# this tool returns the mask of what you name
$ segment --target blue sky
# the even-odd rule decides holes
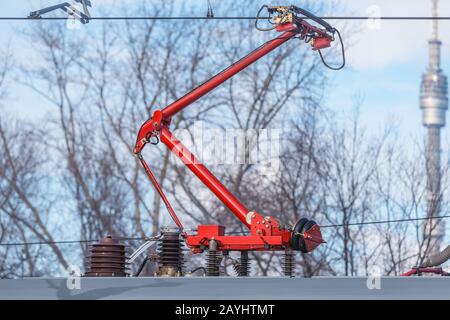
[[[326,106],[337,112],[351,112],[355,96],[363,97],[363,104],[359,107],[362,124],[368,128],[369,133],[378,134],[388,124],[397,123],[399,137],[406,146],[411,146],[418,140],[423,139],[425,133],[421,123],[422,117],[419,107],[419,92],[421,76],[427,66],[427,42],[431,34],[431,21],[382,21],[377,29],[363,21],[344,22],[339,20],[335,25],[345,30],[344,35],[347,46],[347,67],[340,72],[329,71],[331,82],[325,100]],[[431,0],[334,0],[342,4],[342,12],[319,12],[318,15],[347,15],[364,16],[377,11],[384,16],[426,16],[431,14]],[[21,117],[35,120],[46,117],[51,110],[45,100],[30,89],[12,82],[10,96],[6,104],[7,110]],[[33,56],[31,46],[20,37],[15,37],[15,30],[25,28],[30,23],[41,23],[37,21],[0,21],[0,50],[9,45],[18,63]],[[61,2],[65,0],[22,0],[10,1],[2,0],[0,4],[0,16],[15,16],[26,17],[30,11]],[[440,37],[443,42],[442,60],[444,72],[450,76],[450,21],[440,22]],[[93,16],[98,16],[101,9],[111,4],[136,3],[136,0],[92,0],[94,5],[92,12]],[[440,0],[440,16],[450,16],[450,0]],[[449,153],[450,133],[449,126],[443,131],[444,153]],[[266,1],[270,3],[301,4],[300,0]],[[199,5],[200,1],[206,2],[206,0],[185,0],[186,4]],[[212,3],[220,1],[234,1],[241,5],[245,1],[229,0],[211,0]],[[255,15],[253,8],[249,8],[248,16]],[[89,24],[92,29],[99,22],[93,21]],[[198,14],[205,14],[204,6]],[[66,23],[60,21],[48,23]]]
[[[362,123],[375,133],[389,122],[395,121],[399,126],[399,132],[403,137],[422,138],[421,114],[418,104],[420,78],[427,65],[427,43],[431,30],[431,23],[427,21],[382,21],[378,28],[373,28],[364,21],[336,22],[338,27],[345,23],[346,37],[350,39],[350,45],[347,50],[348,64],[345,70],[337,72],[330,72],[332,83],[328,92],[325,103],[335,111],[350,111],[355,94],[364,98],[360,111]],[[386,16],[429,15],[431,11],[431,0],[425,0],[341,0],[343,12],[326,12],[317,14],[332,15],[348,14],[357,15],[367,15],[375,11]],[[14,83],[8,103],[8,110],[12,110],[20,116],[33,118],[44,117],[48,111],[45,101],[30,90]],[[28,46],[19,38],[14,36],[14,30],[26,27],[26,23],[37,23],[28,21],[13,22],[9,21],[0,21],[0,45],[4,47],[9,44],[18,61],[29,56]],[[20,0],[16,1],[0,1],[1,16],[26,16],[32,10],[61,2],[60,0]],[[450,22],[440,22],[440,38],[444,42],[443,53],[443,68],[446,74],[450,76]],[[112,4],[134,3],[128,0],[104,0],[93,1],[94,7],[92,12],[95,17],[97,10]],[[440,0],[440,15],[450,16],[450,1]],[[187,0],[186,4],[199,5],[199,0]],[[449,140],[450,135],[447,129],[443,135],[445,140]],[[255,12],[249,12],[249,17]]]

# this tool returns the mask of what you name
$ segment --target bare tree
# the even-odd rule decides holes
[[[140,125],[157,109],[161,109],[273,36],[273,33],[255,33],[250,21],[146,21],[102,22],[99,29],[89,33],[83,29],[72,32],[60,24],[34,24],[27,36],[31,36],[36,54],[34,62],[23,66],[24,84],[42,96],[55,111],[46,123],[37,125],[10,119],[1,121],[0,196],[0,239],[28,242],[32,240],[49,241],[64,233],[83,240],[97,239],[106,235],[142,237],[159,232],[161,224],[172,223],[131,151]],[[290,41],[218,88],[172,119],[172,129],[185,128],[188,140],[195,138],[195,124],[203,123],[205,143],[219,161],[206,163],[216,175],[248,208],[292,224],[301,217],[307,217],[327,226],[323,230],[328,243],[311,255],[302,255],[300,275],[309,276],[328,274],[357,275],[368,271],[371,265],[382,262],[387,274],[398,274],[411,259],[419,259],[408,248],[413,242],[419,247],[420,225],[391,224],[367,227],[349,224],[407,216],[420,216],[422,211],[423,177],[415,158],[398,151],[395,143],[388,143],[390,131],[372,137],[366,134],[357,117],[341,120],[321,105],[327,82],[327,74],[318,57],[296,41]],[[226,226],[229,233],[247,231],[199,181],[164,148],[148,146],[144,153],[163,188],[188,229],[204,223],[219,223]],[[34,275],[53,272],[38,265],[43,254],[51,254],[63,268],[72,258],[79,259],[88,252],[85,243],[73,251],[53,245],[47,246],[0,247],[0,270],[4,276]],[[282,128],[280,170],[271,176],[261,175],[258,164],[250,161],[251,155],[258,147],[262,130]],[[220,157],[225,141],[225,130],[231,128],[244,133],[244,151],[236,155],[237,163],[226,165]],[[254,272],[263,275],[280,273],[280,255],[254,253]],[[177,8],[175,1],[142,2],[139,8],[141,15],[175,15]],[[214,9],[246,16],[248,8],[235,8],[231,3],[219,3]],[[325,10],[329,4],[310,2],[312,8]],[[0,99],[6,73],[0,70]],[[263,1],[252,1],[253,12]],[[196,12],[194,8],[183,8],[186,14]],[[57,230],[63,220],[71,225]],[[195,144],[192,152],[202,154]],[[398,190],[410,191],[399,196]],[[225,271],[229,273],[229,259]],[[410,237],[416,231],[417,239]]]
[[[149,182],[131,152],[140,124],[147,120],[153,110],[162,107],[199,83],[207,55],[208,40],[206,31],[184,23],[158,24],[153,20],[140,23],[125,22],[121,25],[112,25],[105,23],[99,33],[87,35],[81,32],[71,34],[61,25],[36,25],[28,34],[34,41],[36,52],[40,52],[40,59],[31,65],[24,66],[25,84],[40,94],[54,107],[59,115],[49,120],[49,129],[51,133],[46,141],[46,150],[50,150],[54,156],[51,171],[59,173],[60,194],[65,201],[65,210],[78,218],[79,233],[82,240],[96,239],[107,234],[130,237],[136,235],[142,236],[159,232],[160,214],[160,199],[156,193],[152,196]],[[153,167],[163,187],[169,165],[169,151],[160,156],[158,151],[151,154]],[[141,9],[152,14],[170,14],[174,9],[174,1],[162,1],[158,3],[147,4]],[[87,50],[78,44],[88,41],[96,44]],[[175,128],[185,119],[182,113],[173,123]],[[85,255],[87,247],[83,244],[82,249]],[[193,44],[192,48],[185,43]]]
[[[80,239],[95,239],[107,234],[133,236],[159,232],[159,226],[165,215],[161,215],[161,202],[157,193],[151,194],[150,186],[137,161],[133,160],[131,149],[140,124],[150,116],[153,110],[162,108],[199,84],[225,65],[232,63],[274,35],[255,33],[249,22],[215,22],[204,21],[159,23],[155,20],[117,24],[104,23],[99,32],[89,34],[82,32],[71,33],[60,25],[37,24],[29,34],[33,38],[36,51],[40,53],[40,61],[26,66],[26,85],[42,95],[59,113],[49,123],[52,132],[45,147],[55,155],[52,171],[60,173],[61,194],[68,200],[65,210],[78,218]],[[280,116],[298,117],[306,105],[319,105],[326,77],[316,55],[312,55],[308,48],[292,41],[265,58],[196,103],[195,107],[181,112],[172,121],[173,128],[187,128],[192,135],[192,125],[198,121],[213,124],[222,129],[259,130],[282,125]],[[192,226],[202,223],[221,223],[227,225],[228,231],[243,231],[242,227],[210,193],[206,192],[185,168],[172,161],[167,150],[148,148],[145,153],[160,183],[183,216],[186,224]],[[288,219],[292,222],[300,213],[294,209],[292,216],[268,205],[266,200],[259,196],[267,188],[251,163],[240,163],[234,167],[214,165],[212,169],[239,198],[254,210]],[[140,10],[152,15],[171,14],[176,10],[173,0],[142,4]],[[245,158],[256,148],[254,137],[248,137]],[[231,4],[220,4],[216,10],[233,9]],[[261,260],[263,273],[269,272],[268,264]],[[79,43],[92,43],[88,49]],[[245,14],[241,7],[237,13]],[[255,10],[260,3],[254,2]],[[82,245],[84,255],[87,248]]]
[[[264,129],[282,127],[282,117],[300,117],[306,104],[318,104],[326,78],[317,56],[311,54],[309,48],[293,41],[279,48],[272,54],[263,58],[217,89],[209,95],[202,98],[192,111],[187,111],[180,116],[191,137],[195,136],[193,123],[203,122],[203,146],[213,146],[208,152],[214,155],[215,161],[207,162],[213,173],[249,208],[263,214],[284,218],[283,213],[274,209],[265,197],[267,185],[259,173],[256,165],[250,161],[250,155],[258,146],[258,132]],[[188,215],[195,223],[219,223],[226,226],[228,232],[245,232],[244,228],[233,215],[182,166],[175,166],[176,175],[171,177],[171,195],[184,215]],[[255,33],[248,22],[234,22],[231,28],[228,22],[224,22],[217,26],[202,26],[206,33],[214,36],[205,38],[211,45],[212,52],[208,53],[213,59],[210,64],[219,70],[225,65],[230,65],[265,41],[269,40],[274,34]],[[244,153],[237,155],[237,163],[225,164],[224,158],[226,153],[234,150],[225,150],[225,129],[237,129],[245,138]],[[257,273],[266,274],[272,270],[269,266],[273,257],[254,255],[257,262]],[[193,150],[201,154],[206,150]],[[245,14],[242,9],[235,14]],[[295,216],[289,216],[289,221],[294,220]]]
[[[326,196],[325,203],[326,209],[323,213],[326,223],[339,226],[335,233],[334,243],[340,241],[340,245],[336,245],[334,250],[340,258],[344,275],[357,275],[359,270],[357,258],[365,254],[358,251],[362,248],[356,244],[364,240],[363,226],[348,226],[349,224],[366,222],[368,218],[372,217],[374,203],[375,199],[373,191],[373,179],[376,171],[382,164],[382,152],[390,132],[388,131],[379,137],[367,138],[363,128],[361,127],[357,110],[352,118],[339,126],[332,120],[328,129],[330,137],[327,147],[324,186]]]
[[[411,267],[421,265],[430,247],[429,237],[425,234],[425,225],[429,223],[432,227],[428,230],[430,231],[444,220],[436,219],[428,221],[424,220],[426,213],[426,161],[423,143],[416,143],[411,151],[407,151],[403,146],[396,143],[389,148],[386,166],[382,169],[377,169],[377,196],[379,200],[379,220],[401,220],[400,222],[381,225],[376,230],[383,247],[380,252],[379,262],[384,268],[384,272],[389,275],[391,274],[398,275]],[[441,172],[442,180],[440,215],[448,215],[448,201],[446,201],[448,190],[448,161],[444,161]]]
[[[48,221],[53,219],[48,213],[54,204],[49,186],[51,182],[45,174],[46,163],[48,160],[46,155],[38,151],[40,147],[40,140],[45,134],[35,127],[23,121],[16,121],[4,115],[0,121],[0,144],[1,148],[0,165],[0,196],[1,201],[0,212],[9,222],[12,227],[8,230],[9,240],[28,242],[34,239],[40,241],[49,242],[49,249],[54,255],[61,266],[67,268],[68,264],[61,249],[54,243],[53,231]],[[39,275],[39,269],[35,266],[40,248],[35,249],[27,245],[19,248],[23,264],[28,267],[21,272],[21,276],[30,275]],[[6,247],[7,251],[11,249]]]

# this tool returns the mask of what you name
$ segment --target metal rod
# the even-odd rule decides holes
[[[171,104],[162,110],[164,118],[169,118],[187,106],[191,104],[218,86],[244,69],[248,66],[278,47],[298,34],[296,26],[292,25],[292,30],[286,31],[278,37],[266,43],[243,58],[222,71],[212,78],[199,86]]]
[[[209,243],[208,255],[207,260],[207,276],[219,276],[220,274],[220,269],[219,262],[220,264],[219,257],[219,253],[217,249],[217,243],[215,240],[211,240]]]
[[[247,222],[246,218],[249,211],[220,181],[202,164],[198,161],[192,153],[170,132],[168,128],[162,127],[160,134],[160,139],[177,157],[181,159],[184,163],[222,202],[225,206],[231,210],[240,221],[250,228],[250,224]]]
[[[137,156],[147,174],[163,201],[169,213],[176,224],[182,231],[184,228],[182,224],[171,205],[162,189],[156,179],[156,178],[146,162],[143,158],[140,152]]]

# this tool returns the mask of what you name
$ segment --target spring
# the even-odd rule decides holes
[[[234,271],[236,272],[237,276],[241,277],[245,277],[249,276],[250,265],[247,251],[241,251],[241,256],[240,260],[233,264]]]
[[[207,271],[206,275],[209,276],[219,276],[220,274],[220,253],[217,251],[210,251],[212,250],[208,251],[207,264]]]
[[[206,275],[209,276],[220,276],[220,268],[221,256],[219,252],[217,250],[217,245],[216,241],[212,240],[211,239],[209,246],[208,254],[207,258],[207,262]]]
[[[291,250],[286,250],[284,255],[283,268],[284,276],[289,277],[294,277],[295,275],[295,253]]]

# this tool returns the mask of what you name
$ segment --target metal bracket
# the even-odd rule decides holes
[[[83,11],[81,11],[73,4],[66,2],[56,5],[41,9],[41,10],[31,12],[28,18],[33,19],[40,19],[44,14],[60,9],[66,12],[69,16],[74,17],[78,20],[83,24],[88,24],[91,17],[88,7],[92,7],[91,0],[73,0],[76,2],[81,4],[83,8]]]

